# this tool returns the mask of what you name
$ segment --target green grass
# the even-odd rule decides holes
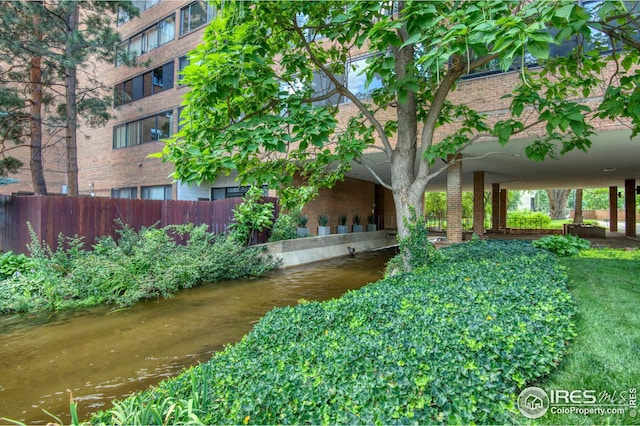
[[[572,219],[551,220],[550,224],[545,228],[552,229],[561,229],[563,228],[563,224],[573,224],[573,219],[571,218]],[[585,220],[584,223],[585,224],[597,225],[597,221],[593,220]]]
[[[577,305],[578,315],[576,320],[577,336],[558,369],[545,380],[535,385],[548,391],[552,389],[575,390],[596,390],[599,399],[601,391],[626,395],[630,388],[640,388],[640,251],[631,251],[604,249],[583,251],[579,257],[561,259],[561,263],[568,268],[568,274],[571,280],[570,289],[574,296]],[[543,424],[640,424],[639,417],[630,417],[628,412],[623,415],[583,415],[553,414],[549,411],[537,421]]]

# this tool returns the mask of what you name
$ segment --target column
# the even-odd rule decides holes
[[[453,156],[449,156],[448,160],[450,165],[447,170],[447,230],[446,234],[448,243],[459,243],[463,241],[462,228],[462,192],[461,188],[462,168],[462,163],[455,160]]]
[[[629,237],[637,237],[636,228],[636,188],[635,179],[626,179],[625,182],[625,235]]]
[[[618,210],[617,206],[618,194],[618,190],[617,186],[610,186],[609,189],[609,230],[612,232],[618,232]]]
[[[499,231],[500,225],[500,186],[497,182],[492,185],[492,231],[495,232]]]
[[[500,228],[506,228],[507,218],[507,206],[508,202],[507,197],[507,190],[505,189],[501,189],[500,192],[500,217],[499,222]]]
[[[473,210],[473,231],[477,236],[482,237],[484,234],[484,220],[485,216],[484,205],[484,171],[474,171],[474,175]]]

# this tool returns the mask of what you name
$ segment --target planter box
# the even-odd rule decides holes
[[[348,233],[348,226],[344,225],[338,225],[337,228],[337,233],[340,234],[344,234]]]
[[[302,228],[303,227],[297,227],[297,237],[301,238],[306,237],[310,235],[310,229],[306,227]]]
[[[368,224],[367,227],[367,231],[369,232],[373,232],[377,231],[377,225],[375,224]]]
[[[352,232],[363,232],[363,225],[355,225],[355,223],[352,227]]]
[[[330,227],[328,226],[318,226],[318,236],[330,235],[331,233]]]
[[[584,238],[605,238],[605,228],[597,226],[590,225],[576,224],[564,224],[563,226],[565,235],[572,235]]]

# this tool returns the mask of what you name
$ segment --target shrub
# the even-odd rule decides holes
[[[297,237],[296,232],[296,224],[297,220],[295,215],[285,214],[280,214],[274,223],[269,240],[269,242],[274,242],[284,240],[293,239]]]
[[[256,232],[259,232],[266,228],[271,227],[273,223],[274,209],[273,203],[262,201],[263,193],[259,187],[251,186],[251,188],[247,191],[243,197],[243,202],[233,210],[234,218],[233,222],[230,226],[234,238],[246,245],[250,244]]]
[[[559,235],[550,235],[537,240],[532,243],[535,247],[547,250],[561,257],[568,257],[577,255],[582,250],[589,249],[591,242],[576,236],[570,235],[563,236]]]
[[[414,273],[389,278],[327,302],[311,302],[271,311],[238,343],[218,353],[208,362],[118,404],[116,408],[97,414],[91,422],[114,422],[117,407],[128,405],[167,407],[159,415],[168,423],[187,422],[188,417],[172,412],[164,401],[191,401],[200,408],[193,414],[205,424],[349,424],[514,423],[514,406],[518,389],[550,372],[559,361],[573,332],[571,318],[574,308],[566,286],[567,276],[557,265],[555,257],[524,242],[481,241],[442,250],[443,258]]]
[[[513,228],[532,229],[548,228],[551,222],[551,218],[547,215],[541,212],[534,212],[527,210],[523,211],[519,211],[509,212],[507,216],[507,227]]]
[[[13,276],[16,272],[21,273],[27,272],[35,266],[35,262],[24,254],[15,254],[11,251],[0,254],[0,280]]]
[[[168,297],[181,289],[203,283],[257,276],[273,268],[278,263],[271,258],[264,256],[263,249],[258,247],[245,247],[234,238],[227,235],[215,235],[206,231],[207,225],[173,225],[160,229],[154,227],[142,228],[138,233],[122,223],[117,241],[110,237],[99,238],[93,251],[80,250],[81,242],[78,238],[59,238],[58,249],[54,252],[45,244],[37,241],[34,234],[30,246],[34,267],[28,272],[16,274],[0,283],[0,312],[20,312],[94,306],[101,304],[116,304],[120,306],[129,306],[141,299],[156,297]],[[174,238],[180,240],[185,244],[177,244]]]

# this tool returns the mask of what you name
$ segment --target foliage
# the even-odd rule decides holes
[[[319,215],[317,219],[318,219],[319,226],[327,226],[329,220],[329,216],[325,214],[321,214],[323,215]]]
[[[16,273],[21,274],[27,272],[35,266],[35,262],[23,254],[15,254],[11,251],[0,254],[0,280],[3,280],[12,276]]]
[[[269,239],[269,242],[274,242],[283,240],[294,239],[296,238],[297,217],[298,213],[280,213],[274,222]]]
[[[403,270],[408,272],[416,268],[427,266],[438,255],[433,244],[428,239],[428,233],[427,224],[423,216],[418,217],[412,209],[411,216],[404,218],[405,226],[408,231],[408,236],[404,237],[398,236],[399,248],[401,253],[400,255],[403,259],[404,266]]]
[[[327,302],[312,302],[271,311],[239,342],[214,355],[211,360],[144,392],[117,403],[116,408],[94,415],[92,422],[118,423],[113,414],[121,406],[164,407],[161,418],[172,424],[188,421],[186,417],[173,412],[165,401],[192,400],[203,409],[193,411],[204,424],[402,424],[406,423],[429,424],[513,424],[517,391],[553,370],[565,351],[567,339],[573,337],[573,304],[567,289],[566,273],[558,267],[555,257],[524,242],[479,241],[445,249],[442,259],[415,273],[392,277]]]
[[[345,214],[339,216],[339,225],[342,226],[346,226],[347,224],[347,215],[343,215]]]
[[[263,193],[259,187],[255,186],[251,186],[244,196],[243,201],[237,208],[233,210],[234,216],[234,221],[230,227],[233,237],[246,245],[250,244],[254,234],[272,226],[273,222],[273,203],[262,201]]]
[[[372,214],[369,214],[367,218],[368,224],[372,225],[376,224],[375,220],[375,216],[372,212]]]
[[[360,225],[361,223],[361,217],[357,214],[353,216],[353,224],[356,225]]]
[[[434,215],[435,217],[445,218],[447,210],[447,196],[445,192],[430,192],[425,195],[425,213]],[[471,217],[473,214],[473,193],[467,191],[462,193],[462,201],[463,217]]]
[[[532,244],[536,247],[550,251],[550,252],[562,257],[568,257],[577,255],[582,250],[588,249],[590,246],[590,241],[576,236],[570,235],[563,236],[561,235],[550,235],[534,241]]]
[[[551,222],[551,218],[547,215],[541,212],[533,212],[529,210],[522,211],[509,212],[507,216],[507,227],[512,228],[522,228],[526,229],[537,228],[547,228]]]
[[[304,228],[305,228],[308,221],[308,216],[303,214],[298,214],[297,222],[299,227]]]
[[[262,250],[256,247],[245,248],[230,236],[208,233],[206,225],[173,225],[160,229],[154,227],[142,228],[137,232],[120,222],[119,238],[101,237],[93,247],[93,251],[82,250],[82,241],[77,238],[66,238],[60,235],[57,249],[53,251],[44,243],[38,241],[32,232],[32,241],[29,245],[33,267],[28,271],[14,275],[0,282],[0,313],[52,310],[110,304],[129,306],[142,299],[170,296],[179,290],[199,284],[261,275],[275,266],[277,262],[263,255]]]
[[[183,70],[183,82],[192,89],[186,93],[180,130],[158,155],[175,165],[174,177],[186,182],[212,181],[222,174],[237,170],[241,183],[261,182],[278,189],[285,206],[302,203],[317,195],[320,188],[331,187],[356,163],[369,167],[364,152],[374,144],[386,158],[392,171],[389,182],[375,174],[376,182],[393,192],[398,218],[409,215],[409,205],[422,215],[426,187],[437,172],[434,161],[458,154],[483,135],[491,135],[502,143],[536,125],[543,133],[525,150],[529,157],[539,160],[577,149],[588,150],[593,129],[584,118],[594,113],[581,99],[588,98],[602,80],[599,73],[605,61],[579,48],[568,59],[552,57],[551,48],[573,39],[588,37],[594,28],[603,28],[581,4],[557,2],[372,2],[363,0],[347,2],[217,2],[217,16],[207,29],[202,44],[190,54],[190,65]],[[494,62],[503,70],[518,69],[520,81],[512,95],[508,113],[494,122],[464,103],[455,103],[451,96],[459,79]],[[613,115],[637,114],[621,101],[636,85],[631,76],[622,89],[601,105]],[[598,20],[626,13],[624,2],[605,2],[608,6],[599,6]],[[345,120],[337,120],[341,103],[350,102],[355,113]],[[456,124],[443,140],[437,140],[437,127],[451,123]],[[368,55],[362,63],[348,62],[355,50],[366,50]],[[614,30],[634,34],[633,21],[629,18]],[[634,57],[616,70],[624,75],[638,59]],[[348,83],[355,76],[365,80],[354,87]],[[392,110],[381,122],[379,111]],[[301,186],[292,185],[295,176],[301,176]],[[407,236],[401,223],[398,234]],[[534,61],[540,67],[527,67]]]

